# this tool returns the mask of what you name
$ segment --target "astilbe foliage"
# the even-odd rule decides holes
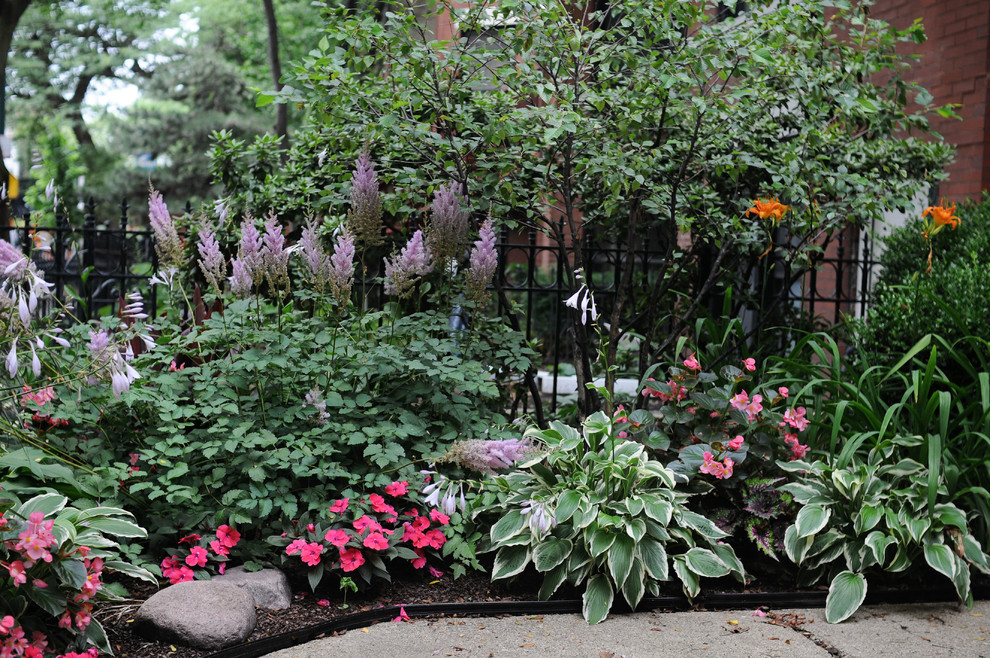
[[[382,201],[375,167],[368,152],[364,150],[356,160],[352,178],[350,196],[351,208],[348,214],[348,226],[356,241],[365,247],[380,245],[384,240],[381,231],[381,220],[383,213]]]

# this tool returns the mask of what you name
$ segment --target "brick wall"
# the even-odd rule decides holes
[[[964,121],[932,116],[932,128],[957,148],[955,162],[948,166],[949,179],[942,182],[938,194],[953,202],[979,197],[982,190],[990,189],[990,121],[988,115],[988,71],[990,67],[990,1],[982,0],[877,0],[870,15],[888,22],[898,29],[906,28],[917,18],[921,18],[928,38],[924,44],[906,44],[903,52],[921,55],[921,59],[904,78],[916,81],[931,92],[938,106],[948,103],[963,104],[956,111]]]

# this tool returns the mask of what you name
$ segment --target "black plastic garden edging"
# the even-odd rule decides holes
[[[257,640],[232,646],[210,654],[204,658],[256,658],[333,634],[395,619],[400,616],[400,606],[410,618],[469,616],[556,614],[581,613],[582,600],[560,600],[556,601],[505,601],[393,605],[346,615],[332,620]],[[720,609],[824,607],[827,591],[821,590],[804,592],[732,593],[711,594],[698,597],[692,604],[684,595],[642,599],[637,611],[662,609],[683,611],[694,608]],[[958,600],[953,589],[884,590],[869,593],[865,604],[892,603],[939,602]],[[974,598],[982,599],[990,598],[990,587],[975,586],[973,590]],[[617,600],[614,610],[623,612]]]

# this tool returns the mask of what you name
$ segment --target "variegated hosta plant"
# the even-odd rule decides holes
[[[786,531],[784,542],[787,556],[803,569],[799,585],[808,586],[827,578],[830,582],[826,605],[826,620],[831,623],[841,622],[853,614],[864,601],[867,590],[867,573],[878,570],[899,573],[922,564],[919,558],[951,581],[960,599],[971,607],[970,566],[990,575],[990,556],[968,530],[966,513],[948,500],[946,489],[925,465],[911,459],[896,459],[896,444],[917,444],[919,437],[900,437],[871,451],[867,464],[852,460],[840,465],[838,460],[777,462],[780,467],[793,474],[795,481],[782,486],[801,506],[795,521]]]
[[[633,610],[645,595],[657,596],[659,582],[670,579],[671,565],[689,599],[699,595],[701,578],[733,575],[744,583],[744,569],[731,547],[718,541],[727,535],[708,519],[686,508],[687,494],[675,490],[675,474],[649,455],[642,444],[620,438],[617,423],[599,411],[585,421],[582,432],[556,421],[547,430],[529,429],[527,436],[546,445],[546,452],[521,464],[519,470],[494,479],[501,493],[484,507],[504,513],[491,529],[489,550],[497,550],[492,580],[513,577],[523,572],[530,563],[544,576],[539,598],[546,600],[566,581],[578,587],[585,585],[583,613],[589,624],[603,621],[619,591]]]

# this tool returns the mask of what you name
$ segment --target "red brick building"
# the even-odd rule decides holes
[[[921,44],[905,45],[905,52],[921,55],[921,59],[905,77],[919,83],[932,93],[936,105],[961,104],[955,111],[963,120],[934,116],[931,120],[933,128],[949,143],[957,146],[956,160],[946,168],[949,178],[940,185],[938,196],[957,202],[966,199],[978,199],[982,191],[990,189],[990,117],[988,113],[990,57],[990,0],[877,0],[870,14],[901,30],[910,26],[916,18],[921,18],[928,40]]]

